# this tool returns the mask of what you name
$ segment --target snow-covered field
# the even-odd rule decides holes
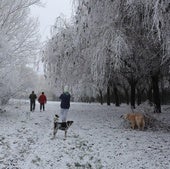
[[[170,169],[170,132],[168,128],[170,125],[170,106],[164,106],[162,114],[158,115],[154,114],[155,119],[161,119],[162,123],[158,121],[155,122],[155,126],[144,131],[131,130],[129,126],[120,116],[125,113],[130,111],[128,106],[122,104],[120,107],[102,105],[98,104],[76,103],[71,103],[71,108],[69,112],[68,120],[73,120],[74,124],[70,128],[68,132],[68,136],[66,140],[64,140],[64,131],[58,131],[55,139],[52,139],[53,118],[55,113],[59,113],[59,102],[48,102],[45,112],[40,112],[38,102],[35,113],[32,111],[29,118],[29,101],[20,101],[12,100],[6,110],[6,112],[0,113],[0,169]]]

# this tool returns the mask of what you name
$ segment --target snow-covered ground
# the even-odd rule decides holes
[[[131,130],[128,124],[124,120],[120,118],[121,115],[130,111],[129,107],[123,104],[119,107],[96,104],[78,103],[71,103],[71,108],[69,112],[68,120],[72,120],[75,122],[68,131],[68,136],[66,140],[64,140],[64,131],[58,131],[55,139],[51,139],[53,130],[53,118],[55,113],[59,113],[59,102],[48,102],[45,112],[40,112],[38,103],[37,103],[35,112],[32,111],[29,118],[29,101],[20,101],[12,100],[6,110],[6,112],[0,113],[0,169],[170,169],[170,131],[168,127],[170,124],[170,106],[164,106],[163,111],[160,115],[154,114],[154,118],[158,120],[152,128],[149,128],[144,131]],[[160,123],[159,118],[162,122]]]

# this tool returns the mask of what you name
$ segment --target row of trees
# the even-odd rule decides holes
[[[110,104],[110,99],[111,93],[114,93],[114,100],[117,106],[120,104],[120,93],[129,103],[129,95],[132,108],[135,107],[135,101],[138,100],[139,105],[145,93],[144,99],[149,99],[155,103],[155,112],[161,112],[160,91],[160,83],[163,90],[165,82],[169,85],[170,41],[170,33],[169,29],[170,25],[170,3],[166,0],[107,0],[109,1],[101,0],[76,0],[75,3],[76,12],[71,23],[68,24],[65,19],[60,17],[56,19],[56,22],[52,28],[52,37],[47,43],[43,52],[43,58],[45,75],[49,80],[52,86],[60,92],[65,84],[69,85],[71,91],[74,96],[75,100],[79,100],[83,97],[94,97],[99,96],[102,104],[103,102],[103,96],[107,94],[107,103]]]
[[[33,5],[40,5],[40,0],[1,0],[0,5],[0,105],[4,104],[8,101],[11,96],[16,95],[20,91],[25,89],[28,87],[25,81],[29,76],[33,72],[26,66],[34,59],[38,52],[39,41],[37,25],[37,21],[30,17],[30,7]]]

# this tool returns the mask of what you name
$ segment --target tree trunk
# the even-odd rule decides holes
[[[120,106],[120,104],[119,100],[117,87],[115,85],[114,90],[115,100],[115,104],[116,106]]]
[[[108,85],[107,90],[107,105],[110,105],[110,87]]]
[[[160,98],[159,85],[158,86],[159,79],[158,75],[154,75],[150,78],[152,78],[153,92],[153,99],[155,107],[154,113],[155,112],[156,113],[161,113],[161,107]]]
[[[130,84],[131,86],[131,107],[135,109],[135,90],[136,84],[133,80]]]
[[[161,96],[161,102],[162,104],[166,104],[167,99],[165,98],[167,97],[166,94],[167,94],[164,86],[163,77],[161,80],[161,92],[160,90]]]
[[[139,88],[138,90],[137,88],[137,105],[140,105],[141,104],[142,96],[141,98],[142,93]]]
[[[152,105],[153,100],[152,95],[153,97],[152,92],[152,87],[149,87],[149,90],[147,92],[147,99],[149,100],[149,104]]]
[[[101,105],[103,105],[103,97],[102,90],[99,90],[100,100]]]
[[[127,105],[129,105],[129,94],[128,89],[124,88],[125,96]]]

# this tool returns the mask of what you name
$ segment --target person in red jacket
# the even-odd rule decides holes
[[[40,111],[41,111],[43,107],[43,111],[45,111],[45,104],[47,101],[47,99],[43,91],[42,93],[39,97],[38,100],[40,104]]]

